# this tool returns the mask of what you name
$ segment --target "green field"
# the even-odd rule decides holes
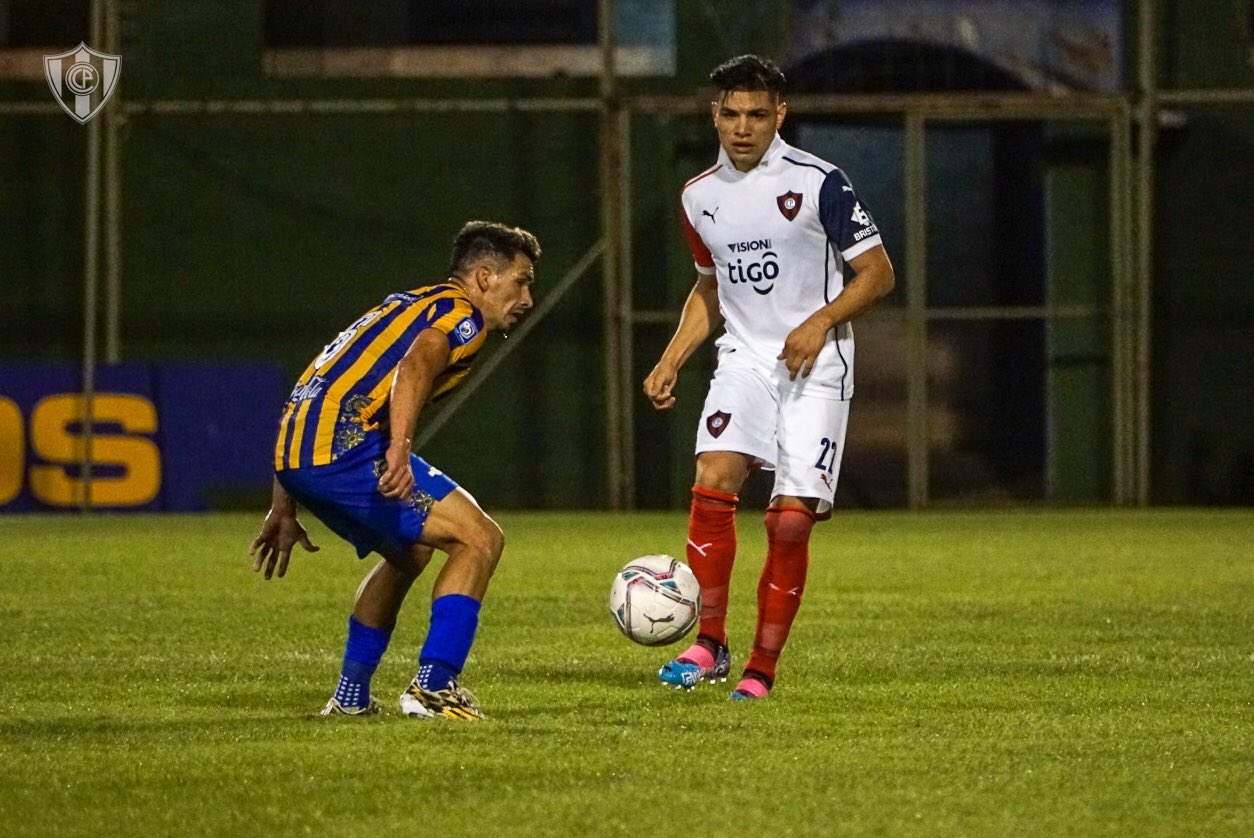
[[[248,570],[247,548],[261,515],[0,518],[0,614],[3,618],[0,817],[4,835],[748,835],[1250,835],[1254,828],[1254,511],[845,513],[817,529],[809,588],[774,694],[765,702],[728,702],[728,686],[680,694],[657,686],[654,673],[668,651],[635,647],[618,634],[604,604],[614,570],[633,554],[683,551],[685,517],[679,514],[500,514],[509,542],[464,679],[492,719],[482,724],[403,719],[394,698],[412,675],[427,616],[430,579],[420,580],[374,683],[386,710],[375,720],[323,719],[316,715],[335,682],[350,599],[367,565],[313,522],[321,553],[296,556],[286,579],[266,583]],[[741,515],[741,560],[732,589],[732,646],[739,662],[746,655],[763,540],[760,514]]]

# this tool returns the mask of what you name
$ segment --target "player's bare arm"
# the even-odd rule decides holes
[[[293,547],[299,543],[307,552],[317,552],[320,548],[311,542],[305,529],[297,519],[297,507],[295,501],[283,488],[276,478],[273,483],[271,507],[264,520],[259,534],[251,545],[250,554],[254,559],[252,570],[259,573],[264,568],[264,578],[268,580],[276,573],[281,579],[285,574]]]
[[[664,410],[674,406],[675,398],[672,391],[678,376],[678,371],[700,344],[722,325],[723,319],[719,311],[717,281],[716,276],[699,274],[682,311],[679,326],[659,361],[643,382],[644,392],[656,409]]]
[[[812,370],[831,329],[854,319],[869,310],[892,290],[895,284],[895,275],[885,249],[881,246],[872,248],[856,257],[848,263],[855,273],[846,283],[842,291],[833,302],[814,313],[788,335],[778,359],[784,361],[792,381],[799,375],[806,378]]]
[[[430,397],[435,380],[448,366],[450,356],[447,335],[435,329],[424,329],[415,339],[398,366],[391,388],[389,400],[390,443],[385,456],[386,467],[379,481],[379,491],[386,497],[398,500],[408,497],[413,488],[414,479],[410,465],[410,456],[413,437],[416,431],[420,411]]]

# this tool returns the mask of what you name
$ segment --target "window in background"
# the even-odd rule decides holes
[[[600,69],[597,4],[582,0],[379,0],[368,5],[348,0],[266,0],[264,6],[265,70],[268,75],[295,77],[543,77],[557,75],[595,75]],[[620,0],[616,5],[617,66],[621,75],[670,75],[675,69],[675,0]]]
[[[0,79],[21,80],[42,80],[44,76],[42,56],[54,52],[63,52],[88,39],[90,30],[90,0],[0,0]]]
[[[597,5],[583,0],[443,0],[416,2],[409,0],[381,0],[367,5],[343,0],[323,0],[311,3],[304,0],[268,0],[265,11],[265,45],[275,47],[341,47],[464,44],[531,44],[596,43],[597,34]]]
[[[66,50],[84,39],[90,28],[90,3],[86,0],[0,0],[0,46],[5,48],[36,47],[61,47]]]
[[[1061,94],[1070,90],[1118,91],[1122,85],[1124,1],[1118,0],[928,0],[795,0],[793,48],[786,62],[793,67],[811,63],[810,73],[846,78],[846,90],[858,83],[863,89],[881,92],[927,88],[934,90],[1006,89],[1007,75],[1027,89]],[[840,63],[828,63],[838,53]]]

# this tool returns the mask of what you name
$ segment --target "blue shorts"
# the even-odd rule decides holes
[[[378,491],[378,478],[385,467],[383,456],[359,457],[326,465],[276,471],[276,477],[287,492],[339,536],[353,545],[361,559],[371,552],[389,548],[402,553],[419,540],[433,504],[443,499],[459,485],[417,456],[411,453],[411,467],[416,481],[409,500],[393,500],[385,497]]]

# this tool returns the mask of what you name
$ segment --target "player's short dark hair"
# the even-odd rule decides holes
[[[523,229],[495,222],[477,220],[465,223],[454,239],[449,271],[451,274],[468,269],[486,259],[498,264],[511,262],[520,252],[534,262],[541,256],[541,247],[535,235]]]
[[[772,60],[752,54],[746,54],[731,59],[721,64],[710,73],[710,80],[718,91],[723,94],[733,91],[767,91],[777,96],[783,93],[786,82],[785,75]]]

